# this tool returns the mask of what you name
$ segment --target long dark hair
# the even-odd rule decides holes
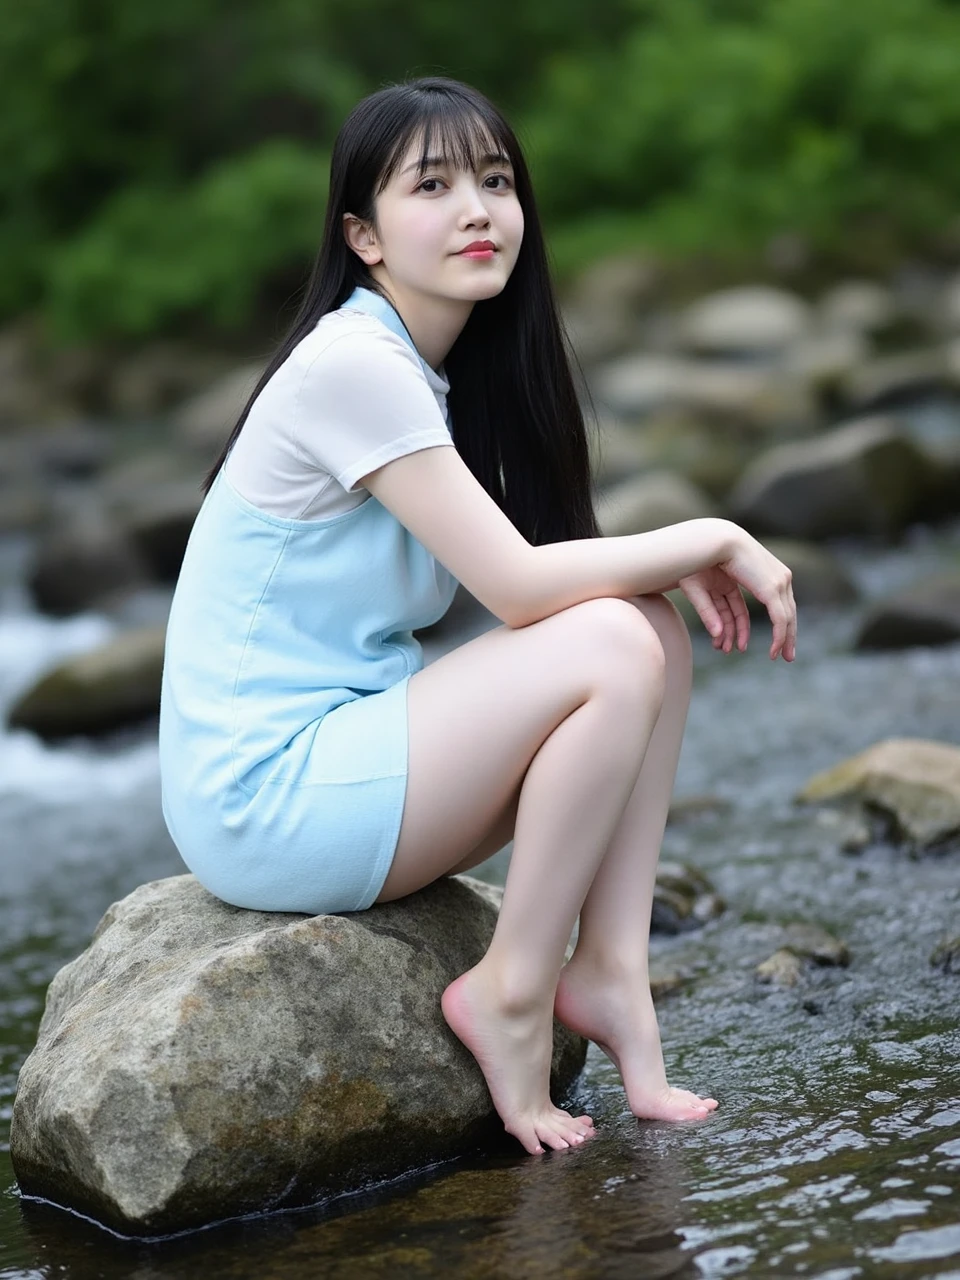
[[[458,168],[475,169],[491,138],[512,162],[517,196],[524,215],[524,230],[517,261],[504,289],[494,297],[476,302],[465,326],[444,360],[454,444],[469,469],[529,542],[539,544],[600,535],[591,495],[589,452],[585,424],[570,364],[574,357],[560,319],[529,174],[517,137],[495,107],[474,88],[445,77],[427,77],[385,87],[360,101],[342,125],[333,148],[328,202],[322,241],[299,311],[287,336],[267,366],[202,487],[207,493],[264,385],[324,314],[341,307],[357,285],[382,292],[344,238],[343,215],[348,212],[365,221],[375,222],[374,198],[385,188],[415,136],[422,139],[421,173],[429,155],[443,154]]]

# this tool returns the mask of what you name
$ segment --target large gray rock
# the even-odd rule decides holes
[[[156,716],[159,708],[165,634],[165,623],[133,628],[91,651],[70,657],[42,676],[15,701],[8,713],[8,727],[26,729],[49,741],[80,735],[96,737]]]
[[[38,541],[27,569],[27,586],[38,610],[55,616],[66,616],[96,606],[103,597],[143,584],[150,577],[146,564],[115,522],[91,501],[66,504],[59,512],[51,507],[51,523]]]
[[[477,1141],[503,1133],[478,1065],[443,1021],[439,997],[447,984],[482,958],[496,925],[495,895],[468,878],[444,879],[400,901],[354,914],[319,916],[257,912],[227,906],[186,875],[145,884],[107,910],[87,950],[57,974],[50,986],[37,1044],[21,1069],[11,1125],[11,1158],[21,1190],[78,1209],[123,1232],[150,1236],[247,1213],[306,1204],[469,1150]],[[556,1024],[552,1085],[557,1100],[577,1079],[585,1058],[586,1043]]]
[[[903,589],[876,603],[864,620],[854,646],[858,650],[895,650],[914,646],[947,644],[960,640],[960,572],[939,575]]]
[[[690,520],[716,515],[716,508],[710,499],[683,477],[663,471],[634,477],[602,491],[596,505],[598,521],[604,536],[618,536],[641,533]]]
[[[679,336],[684,347],[703,353],[777,352],[806,335],[810,329],[811,312],[808,304],[798,297],[783,290],[764,285],[748,285],[723,290],[705,297],[690,305],[680,317]]]
[[[853,800],[887,815],[897,833],[918,851],[960,845],[960,747],[948,743],[911,739],[891,739],[877,744],[810,779],[797,797],[803,803]]]
[[[757,532],[816,539],[849,534],[897,534],[918,514],[930,483],[930,467],[925,455],[899,429],[896,422],[882,417],[855,421],[811,440],[777,445],[765,452],[749,467],[729,498],[735,519]]]
[[[810,387],[804,378],[780,368],[757,367],[718,360],[700,360],[657,354],[630,354],[599,367],[590,382],[598,399],[614,413],[628,419],[643,417],[657,411],[689,412],[702,417],[754,431],[768,431],[781,428],[804,429],[817,421],[818,410]]]

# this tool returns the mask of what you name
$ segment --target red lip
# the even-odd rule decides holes
[[[458,253],[464,253],[478,251],[492,251],[496,249],[494,243],[488,240],[472,242]]]

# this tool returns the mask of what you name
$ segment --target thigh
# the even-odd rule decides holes
[[[489,847],[509,827],[522,780],[533,757],[556,726],[601,688],[628,686],[644,662],[663,664],[663,650],[653,625],[627,601],[606,597],[581,603],[521,629],[500,626],[446,654],[410,678],[408,685],[408,766],[406,796],[396,852],[378,902],[404,896],[456,868],[463,870],[497,850]]]

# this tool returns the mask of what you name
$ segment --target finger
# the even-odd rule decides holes
[[[787,628],[786,611],[779,596],[767,606],[772,625],[773,635],[770,652],[770,657],[773,661],[780,653],[786,638]]]
[[[726,596],[719,595],[714,597],[715,606],[723,624],[723,630],[715,643],[715,647],[721,648],[723,652],[729,652],[733,644],[736,628],[734,616]]]
[[[739,587],[728,594],[728,600],[735,620],[737,647],[740,652],[745,652],[749,640],[750,628],[749,612]]]
[[[700,584],[692,582],[683,586],[684,593],[693,606],[709,634],[713,637],[715,646],[718,635],[722,636],[723,624],[711,594]]]
[[[784,655],[788,661],[794,661],[796,654],[797,620],[797,610],[792,585],[788,584],[787,590],[788,602],[788,614],[789,618],[787,642]]]

